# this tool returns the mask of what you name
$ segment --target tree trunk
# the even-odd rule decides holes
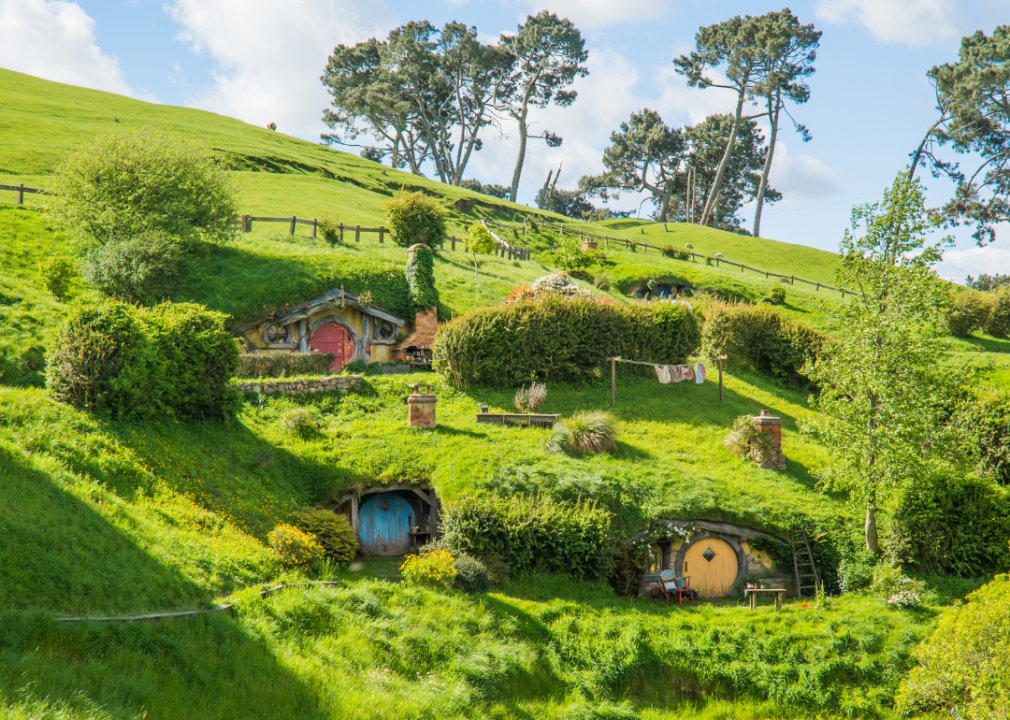
[[[476,256],[476,253],[474,253],[473,256],[475,271],[475,282],[478,281],[478,264]]]
[[[771,125],[769,145],[758,192],[754,221],[753,236],[760,237],[760,227],[763,204],[775,148],[781,102],[781,97],[775,97],[774,108],[769,104],[769,117]]]
[[[658,215],[657,221],[665,223],[667,221],[671,199],[671,193],[668,192],[661,194],[662,202]]]
[[[866,549],[875,554],[879,551],[877,527],[876,514],[876,508],[872,505],[867,505],[866,519],[864,528],[865,532]]]
[[[524,162],[527,142],[528,130],[527,120],[528,114],[528,105],[524,99],[521,111],[517,119],[519,124],[520,144],[515,168],[511,185],[509,198],[510,202],[516,202],[518,188]]]
[[[734,149],[745,100],[745,93],[740,93],[734,118],[734,122],[727,145],[720,163],[707,200],[704,208],[700,224],[707,225],[714,210],[716,199],[720,193],[725,171]]]

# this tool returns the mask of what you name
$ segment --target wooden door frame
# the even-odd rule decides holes
[[[738,566],[737,576],[725,594],[737,594],[741,591],[747,575],[747,561],[746,554],[738,541],[732,537],[721,533],[706,531],[702,531],[693,535],[678,549],[676,558],[674,571],[679,576],[684,576],[683,563],[688,550],[697,543],[710,539],[717,539],[728,544],[736,555]]]

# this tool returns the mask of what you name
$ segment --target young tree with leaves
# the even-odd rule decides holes
[[[496,241],[489,231],[480,221],[472,225],[463,236],[462,240],[466,251],[471,253],[474,262],[475,272],[475,282],[478,278],[478,265],[477,254],[490,254],[494,252],[497,246]]]
[[[530,137],[529,107],[546,107],[552,103],[561,107],[571,106],[578,94],[568,88],[577,77],[587,76],[588,71],[584,64],[588,56],[582,36],[571,21],[544,10],[535,16],[529,16],[514,35],[501,35],[500,45],[514,58],[512,68],[500,87],[496,102],[499,111],[506,113],[518,122],[519,148],[508,199],[515,203],[525,159],[528,138],[544,139],[551,148],[561,146],[562,138],[548,131]]]
[[[1001,25],[989,37],[980,31],[962,39],[958,62],[933,67],[927,74],[935,88],[939,117],[929,129],[917,149],[912,154],[910,177],[924,164],[935,177],[947,177],[956,183],[955,197],[943,208],[950,225],[968,224],[974,227],[974,236],[979,246],[994,241],[996,225],[1010,220],[1010,25]],[[975,155],[981,160],[970,175],[960,169],[959,164],[938,157],[939,149],[948,145],[959,155]]]
[[[818,435],[835,456],[822,475],[826,489],[849,491],[851,499],[864,505],[866,513],[864,532],[867,550],[878,552],[877,512],[895,489],[917,482],[939,458],[956,455],[956,437],[945,415],[955,394],[956,376],[939,366],[945,350],[939,314],[946,301],[946,290],[932,267],[941,260],[943,247],[951,243],[949,237],[930,244],[926,237],[938,224],[926,209],[922,186],[903,172],[885,192],[883,202],[853,208],[852,231],[847,231],[840,247],[842,257],[838,274],[839,285],[858,288],[858,295],[838,307],[834,319],[846,331],[806,371],[821,389],[811,400],[816,413],[804,428]]]

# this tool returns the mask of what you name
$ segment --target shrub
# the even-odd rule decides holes
[[[317,227],[323,238],[325,240],[333,246],[341,242],[341,235],[340,224],[328,217],[325,217],[318,220]]]
[[[594,256],[582,249],[580,240],[575,236],[566,236],[562,235],[558,241],[558,246],[554,249],[544,253],[544,260],[568,272],[577,271],[591,266],[595,261]]]
[[[416,309],[422,310],[437,306],[439,302],[439,296],[435,284],[433,253],[428,246],[417,247],[409,256],[406,272],[406,278],[410,291],[411,301]]]
[[[992,295],[991,300],[990,311],[983,328],[986,334],[999,338],[1010,338],[1010,289],[1004,288]]]
[[[585,579],[605,578],[610,574],[612,550],[609,534],[611,514],[590,502],[564,503],[541,498],[515,496],[503,498],[470,495],[447,507],[443,519],[443,542],[457,553],[465,553],[482,560],[497,556],[514,571],[535,570],[552,573],[562,573]]]
[[[939,474],[919,482],[914,490],[907,493],[895,514],[895,529],[908,553],[907,559],[924,571],[959,575],[967,577],[985,575],[1010,569],[1007,539],[1010,535],[1010,493],[989,480],[956,474],[946,475]]]
[[[593,282],[594,278],[593,274],[585,270],[568,270],[567,273],[569,277],[586,282],[591,283]]]
[[[662,255],[668,258],[680,260],[688,260],[692,257],[689,251],[670,246],[661,248]]]
[[[409,193],[401,190],[400,195],[387,201],[384,206],[386,224],[390,227],[393,237],[397,244],[405,248],[419,243],[432,247],[441,247],[446,236],[446,213],[436,199],[430,197],[419,191]]]
[[[52,183],[57,214],[74,232],[82,232],[101,243],[132,238],[148,231],[158,231],[170,236],[188,238],[198,235],[211,239],[222,240],[233,236],[232,223],[237,210],[233,180],[208,152],[180,136],[149,128],[140,128],[106,134],[87,144],[67,158],[56,171]]]
[[[268,540],[271,546],[277,554],[282,565],[287,568],[298,568],[308,571],[313,570],[324,556],[324,549],[317,541],[314,535],[304,532],[291,524],[281,524],[274,528],[268,535]]]
[[[587,299],[566,299],[549,297],[506,305],[481,308],[460,316],[441,326],[433,345],[433,368],[459,388],[477,384],[496,385],[519,385],[530,378],[557,380],[580,380],[599,375],[607,357],[618,356],[649,362],[680,364],[697,348],[700,337],[698,317],[684,305],[664,303],[653,306],[615,306]]]
[[[593,283],[596,288],[604,291],[609,290],[613,282],[611,276],[605,272],[599,272],[594,275]]]
[[[989,388],[979,393],[967,406],[964,421],[978,450],[979,472],[996,480],[1000,485],[1010,485],[1010,394],[997,388]]]
[[[149,231],[129,239],[114,239],[88,252],[85,262],[84,278],[103,294],[130,303],[151,305],[167,298],[177,290],[181,283],[183,275],[183,253],[179,242],[158,231]]]
[[[525,387],[518,389],[514,397],[514,404],[517,410],[522,413],[537,413],[542,406],[546,398],[547,392],[547,388],[543,383],[532,382],[528,388]]]
[[[617,447],[616,438],[616,429],[613,418],[607,412],[597,411],[578,411],[568,418],[563,419],[554,425],[551,435],[544,448],[553,453],[578,454],[598,454],[604,452],[611,452]]]
[[[115,417],[149,413],[152,396],[150,385],[154,360],[150,339],[141,327],[136,312],[129,306],[119,303],[108,304],[78,309],[60,326],[47,356],[47,385],[54,399],[81,408],[100,411]]]
[[[804,388],[810,383],[801,372],[805,364],[818,356],[826,344],[826,338],[814,329],[784,317],[772,307],[710,301],[703,306],[705,321],[702,337],[702,354],[713,359],[725,355],[729,367],[750,367],[787,385]]]
[[[312,433],[317,429],[317,423],[311,412],[305,408],[294,408],[285,412],[282,417],[282,423],[287,430],[293,434],[303,437]]]
[[[875,554],[863,548],[858,548],[843,554],[838,570],[840,590],[844,593],[850,593],[869,588],[872,582],[876,560]]]
[[[954,298],[946,312],[946,318],[949,332],[956,337],[969,337],[975,332],[983,328],[989,316],[991,303],[990,299],[980,292],[966,290],[958,293]]]
[[[314,536],[323,549],[326,557],[339,567],[344,568],[350,565],[354,558],[358,548],[357,537],[350,523],[345,516],[326,509],[313,508],[299,511],[295,515],[294,524],[305,532]]]
[[[737,418],[734,422],[732,431],[725,437],[724,444],[729,450],[740,457],[750,459],[760,464],[771,458],[775,449],[771,438],[759,428],[752,416],[745,415]]]
[[[452,582],[452,586],[456,589],[466,593],[483,593],[489,591],[492,585],[488,569],[480,560],[465,554],[461,554],[456,557],[454,565],[457,572]]]
[[[328,374],[333,363],[334,357],[331,353],[310,352],[310,353],[258,354],[246,354],[240,355],[237,376],[244,378],[269,377],[282,377],[300,375],[323,375]]]
[[[580,297],[587,297],[591,294],[572,281],[570,273],[560,272],[538,278],[531,286],[531,290],[534,295],[540,297],[554,296],[571,298]]]
[[[931,636],[917,650],[918,663],[901,684],[896,695],[896,709],[904,716],[931,713],[941,716],[981,720],[1005,716],[1005,710],[1010,702],[1010,686],[1006,681],[1006,673],[1010,663],[1010,576],[1000,575],[980,589],[969,595],[965,604],[957,603],[941,615]]]
[[[781,305],[785,303],[786,297],[786,291],[784,287],[777,284],[772,287],[769,295],[774,305]]]
[[[238,348],[224,326],[225,316],[198,305],[166,303],[150,310],[111,302],[103,305],[79,309],[60,327],[48,355],[47,384],[55,399],[114,417],[148,416],[161,413],[199,418],[224,416],[234,410],[235,393],[228,384],[238,366]]]
[[[641,543],[637,545],[622,541],[615,546],[612,570],[609,579],[610,584],[618,595],[637,597],[642,581],[645,574],[649,548],[647,543]]]
[[[905,576],[899,565],[885,564],[878,564],[873,571],[873,580],[870,590],[882,597],[888,606],[897,609],[916,607],[922,603],[921,594],[924,589],[924,583]]]
[[[448,587],[454,580],[458,573],[453,555],[449,552],[444,550],[435,550],[426,554],[408,556],[400,567],[404,580],[409,583],[422,585],[430,587]]]
[[[59,299],[63,299],[69,290],[76,273],[73,263],[65,257],[53,257],[38,264],[38,279],[47,291]]]

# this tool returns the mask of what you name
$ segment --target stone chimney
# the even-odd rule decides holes
[[[753,418],[755,425],[771,439],[773,448],[771,457],[764,458],[760,464],[764,469],[786,470],[786,463],[782,447],[782,441],[781,430],[782,422],[781,418],[772,416],[768,410],[762,409],[759,416]]]
[[[433,341],[438,328],[437,308],[433,307],[417,312],[415,316],[413,332],[399,344],[402,351],[410,348],[415,348],[419,350],[430,350]]]

